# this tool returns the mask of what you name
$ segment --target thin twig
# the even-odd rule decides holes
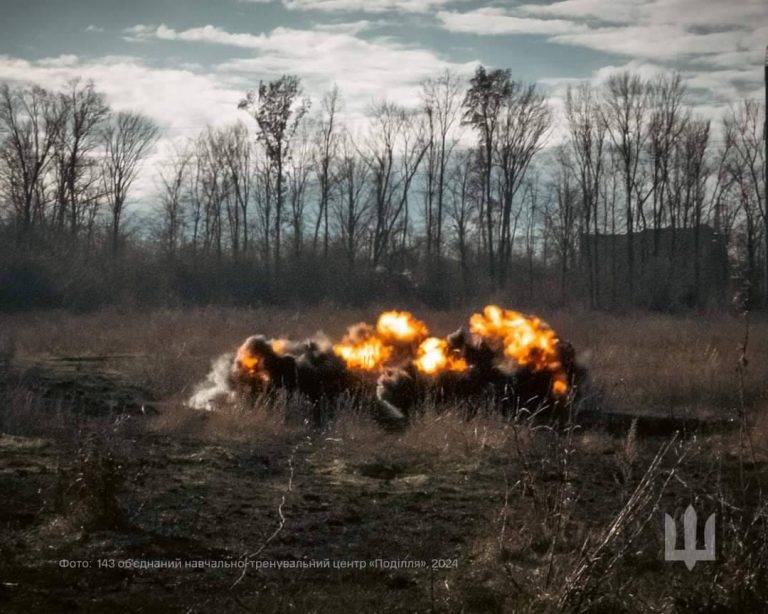
[[[292,484],[294,473],[294,469],[293,460],[300,444],[295,445],[288,459],[289,473],[289,477],[287,487],[281,498],[277,511],[279,521],[275,529],[254,553],[244,555],[243,560],[244,562],[242,571],[240,575],[230,588],[230,590],[237,586],[245,577],[250,561],[256,557],[275,539],[285,526],[286,520],[283,512],[283,508],[286,502],[286,495],[292,491]]]

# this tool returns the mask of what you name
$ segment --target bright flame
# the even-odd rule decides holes
[[[415,318],[410,312],[404,311],[389,311],[381,314],[377,321],[376,330],[380,338],[386,343],[406,343],[419,342],[428,336],[429,332],[425,324],[421,321]]]
[[[504,347],[504,354],[520,365],[536,371],[548,371],[554,373],[553,392],[560,395],[564,394],[569,390],[560,359],[559,340],[555,332],[546,322],[535,316],[527,316],[519,312],[503,309],[495,305],[485,306],[482,314],[473,314],[470,319],[470,331],[487,338],[500,339]]]
[[[368,371],[379,369],[392,353],[392,347],[385,345],[382,341],[368,325],[361,325],[350,330],[340,343],[333,346],[333,350],[346,364],[349,368]]]
[[[566,394],[568,390],[568,386],[565,375],[561,373],[557,375],[552,384],[552,389],[553,393],[561,396]]]
[[[434,337],[429,337],[422,342],[418,348],[416,358],[413,363],[419,371],[428,375],[432,375],[446,371],[464,371],[469,367],[463,358],[456,356],[450,351],[447,341]]]
[[[265,382],[269,380],[269,376],[266,372],[262,370],[263,365],[263,361],[261,357],[252,353],[248,348],[246,342],[238,348],[236,359],[236,364],[239,371],[251,377],[257,377]]]
[[[270,342],[271,347],[274,352],[279,355],[283,355],[286,353],[289,343],[287,339],[280,338],[276,339],[272,339]]]
[[[404,311],[389,311],[382,313],[379,317],[375,328],[365,324],[360,324],[350,328],[341,342],[333,346],[333,350],[346,364],[348,368],[367,371],[374,371],[383,367],[393,354],[395,347],[419,342],[428,336],[428,330],[425,324],[413,317],[411,313]]]

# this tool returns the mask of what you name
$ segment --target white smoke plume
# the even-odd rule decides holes
[[[215,410],[219,405],[236,401],[236,393],[231,387],[229,375],[234,355],[230,353],[225,353],[212,362],[211,370],[203,381],[196,386],[192,395],[188,401],[188,406],[194,409],[209,411]]]

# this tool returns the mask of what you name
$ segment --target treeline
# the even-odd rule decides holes
[[[712,242],[723,241],[723,257],[755,306],[768,300],[768,216],[766,211],[762,105],[750,99],[733,106],[716,125],[692,112],[683,81],[675,74],[646,79],[631,73],[615,74],[599,87],[587,83],[569,87],[560,113],[538,86],[514,80],[508,71],[479,68],[468,81],[448,71],[422,83],[420,104],[410,108],[386,100],[370,105],[365,125],[344,121],[342,94],[335,88],[313,104],[302,92],[300,79],[289,75],[261,85],[242,99],[243,120],[231,125],[204,127],[197,137],[178,143],[152,172],[159,190],[141,225],[126,226],[126,212],[135,179],[158,139],[159,127],[139,113],[114,112],[92,83],[71,82],[63,92],[7,84],[0,88],[0,208],[3,240],[0,268],[0,308],[61,305],[93,307],[107,303],[372,301],[393,297],[442,305],[490,294],[507,295],[516,302],[580,301],[600,309],[634,305],[665,309],[711,303]],[[683,294],[671,290],[677,277],[689,287]]]

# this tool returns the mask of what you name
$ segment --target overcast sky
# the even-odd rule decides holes
[[[289,72],[301,76],[308,94],[315,96],[337,83],[343,92],[346,114],[359,118],[372,100],[384,98],[405,102],[416,101],[419,81],[448,67],[468,73],[477,64],[511,68],[514,78],[540,82],[557,100],[570,80],[600,80],[613,71],[629,66],[648,75],[662,68],[681,71],[690,89],[690,101],[707,117],[716,117],[723,108],[742,97],[762,95],[764,49],[768,41],[768,0],[590,0],[477,2],[462,0],[9,0],[0,0],[0,80],[29,80],[54,87],[77,75],[93,79],[115,107],[143,110],[165,127],[166,141],[196,134],[206,123],[226,122],[242,116],[236,106],[244,91],[264,80]]]

